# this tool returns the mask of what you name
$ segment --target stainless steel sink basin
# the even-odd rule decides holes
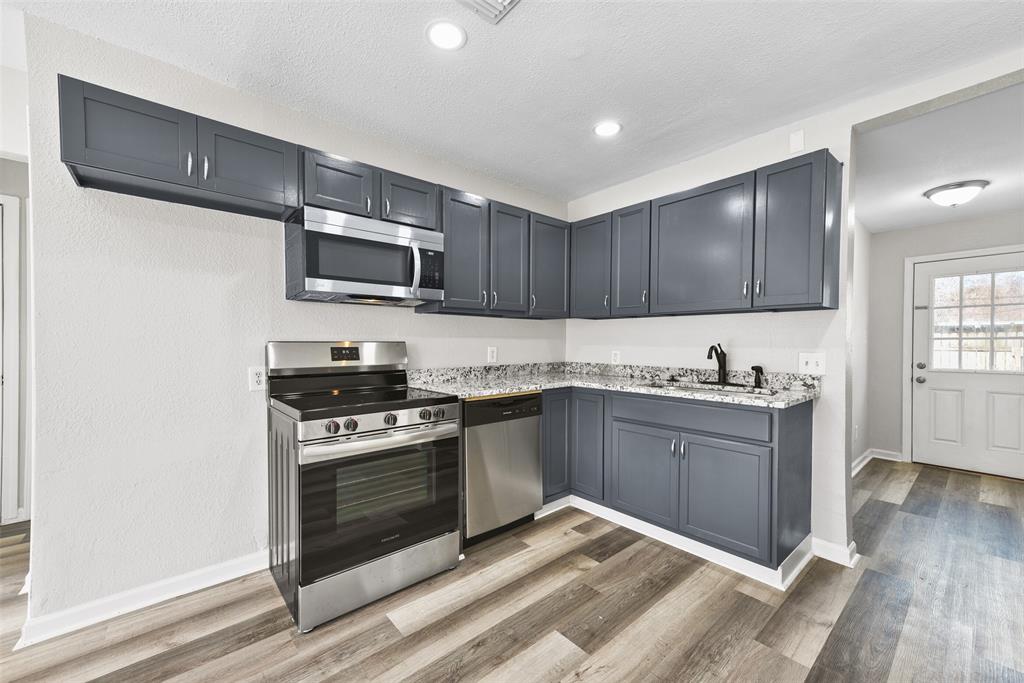
[[[774,395],[778,392],[774,389],[762,388],[756,388],[751,386],[741,385],[725,385],[714,383],[707,384],[698,382],[678,381],[674,382],[664,381],[652,381],[647,385],[654,388],[664,388],[686,390],[700,390],[770,396]]]

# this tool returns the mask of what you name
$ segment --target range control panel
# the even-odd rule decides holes
[[[372,413],[325,419],[305,421],[298,424],[298,438],[300,442],[340,436],[356,436],[374,432],[418,425],[428,425],[432,423],[459,418],[459,403],[446,404]]]

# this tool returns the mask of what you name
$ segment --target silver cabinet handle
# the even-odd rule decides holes
[[[757,296],[761,296],[761,281],[762,280],[758,279],[755,284],[755,293]]]
[[[681,459],[685,459],[686,455],[687,442],[685,440],[681,442],[679,451]]]
[[[208,178],[209,159],[207,155],[204,155],[204,159],[203,178],[204,180]]]
[[[609,300],[609,296],[607,293],[604,297],[604,302],[603,304],[605,308],[608,308]]]
[[[917,376],[914,381],[918,383],[918,384],[922,384],[926,382],[926,378],[922,376]]]
[[[743,283],[742,292],[742,296],[745,297],[748,295],[748,290],[749,282],[745,280]]]
[[[191,151],[189,151],[187,157],[187,177],[191,177],[193,162],[193,156]]]
[[[482,290],[482,303],[485,308],[486,308],[488,299],[486,290]]]
[[[385,198],[385,216],[390,216],[390,202],[389,198]]]
[[[530,296],[531,304],[531,309],[534,309],[536,306],[536,299],[535,295],[531,294]]]
[[[642,290],[642,304],[646,304],[647,294],[647,289]]]
[[[923,362],[919,362],[915,364],[918,369],[926,369],[927,365]]]
[[[497,304],[497,295],[496,291],[492,291],[491,304],[493,306]]]
[[[368,194],[366,197],[366,213],[369,215],[371,211],[371,198]]]
[[[671,453],[673,457],[675,457],[676,451],[676,439],[672,439],[670,446],[670,453]]]

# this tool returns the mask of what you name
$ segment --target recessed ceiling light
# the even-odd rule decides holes
[[[619,122],[609,120],[598,123],[593,129],[595,134],[601,137],[611,137],[616,135],[621,131],[622,127]]]
[[[466,33],[462,28],[448,21],[436,21],[427,26],[427,35],[428,39],[434,46],[444,50],[456,50],[462,47],[466,41]]]
[[[947,184],[932,188],[923,193],[923,196],[938,205],[946,207],[954,207],[968,202],[975,198],[990,183],[985,180],[971,180]]]

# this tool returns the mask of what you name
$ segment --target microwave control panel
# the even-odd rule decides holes
[[[430,289],[443,290],[444,286],[443,277],[443,263],[444,255],[442,251],[437,251],[425,249],[420,249],[421,269],[421,274],[419,286],[423,289]]]

